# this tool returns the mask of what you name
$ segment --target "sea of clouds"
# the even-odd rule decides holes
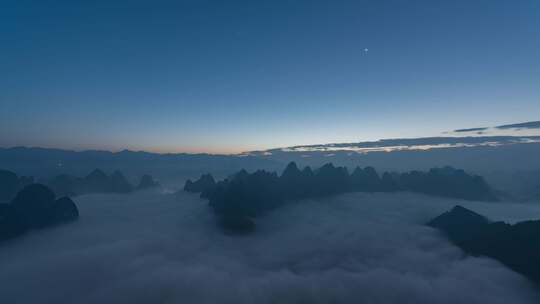
[[[538,303],[539,295],[528,280],[491,259],[466,257],[458,248],[452,245],[437,231],[422,224],[458,203],[496,220],[503,219],[513,222],[526,219],[540,219],[540,205],[524,204],[463,202],[406,193],[390,194],[349,194],[331,198],[296,202],[257,219],[257,233],[242,237],[225,235],[215,226],[215,220],[206,203],[195,195],[185,193],[177,197],[149,190],[125,195],[87,195],[75,198],[82,216],[77,222],[29,234],[22,238],[0,245],[0,302],[13,304],[114,303],[347,303]]]

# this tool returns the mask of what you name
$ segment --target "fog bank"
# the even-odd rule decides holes
[[[179,200],[153,190],[124,195],[84,195],[75,199],[81,214],[79,222],[33,233],[0,246],[0,302],[6,303],[398,303],[534,303],[540,300],[527,280],[491,259],[466,257],[437,231],[421,224],[458,203],[493,219],[504,219],[512,222],[540,218],[540,207],[535,205],[465,202],[406,193],[386,194],[353,193],[332,198],[304,201],[281,208],[259,219],[257,232],[250,236],[238,237],[224,235],[216,226],[206,203],[195,195],[181,194]]]

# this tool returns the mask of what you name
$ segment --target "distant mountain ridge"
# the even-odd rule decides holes
[[[497,200],[490,186],[479,176],[469,174],[462,170],[449,167],[439,168],[433,168],[427,172],[413,171],[405,173],[385,172],[380,176],[373,167],[362,168],[358,167],[351,173],[344,167],[335,167],[332,163],[328,163],[314,170],[307,166],[300,171],[295,162],[290,162],[281,175],[263,170],[258,170],[252,173],[242,170],[228,178],[216,183],[214,178],[208,174],[204,174],[194,182],[189,180],[185,183],[184,191],[196,193],[200,193],[200,197],[209,199],[209,204],[218,216],[220,225],[227,231],[238,233],[248,233],[254,231],[255,225],[254,218],[270,210],[275,209],[289,201],[329,196],[351,192],[387,192],[408,191],[437,196],[480,201],[493,201]]]
[[[125,150],[118,152],[90,150],[84,151],[31,147],[13,147],[11,148],[0,148],[0,167],[24,175],[30,175],[38,177],[47,177],[60,174],[67,174],[81,176],[96,168],[101,168],[108,171],[120,170],[128,175],[140,175],[150,172],[158,172],[171,175],[180,172],[189,174],[198,173],[203,170],[215,172],[219,168],[225,172],[233,172],[245,167],[251,168],[260,167],[271,168],[277,166],[274,161],[251,156],[230,155],[174,153],[161,154],[149,152]]]
[[[125,177],[121,171],[115,170],[112,174],[108,175],[100,169],[95,169],[83,177],[78,177],[66,174],[62,174],[49,178],[44,178],[40,181],[58,196],[73,196],[91,193],[128,193],[137,190],[143,190],[161,185],[154,180],[152,176],[148,174],[143,175],[136,186],[132,185]],[[16,193],[27,185],[34,183],[34,177],[19,176],[15,173],[7,170],[0,169],[0,202],[8,201],[13,198]]]
[[[342,143],[322,145],[300,146],[308,149],[280,148],[242,153],[237,155],[226,155],[173,153],[167,154],[125,150],[120,152],[98,151],[84,151],[80,152],[58,149],[16,147],[12,148],[0,148],[0,167],[17,173],[24,176],[34,176],[39,179],[62,174],[77,176],[83,176],[97,167],[108,172],[120,170],[129,178],[139,177],[144,174],[149,173],[163,182],[169,182],[170,186],[178,185],[176,181],[185,181],[187,178],[210,172],[215,178],[223,178],[243,168],[250,171],[261,169],[272,171],[279,170],[292,160],[301,166],[319,167],[328,162],[351,169],[370,166],[385,171],[404,172],[414,170],[428,170],[435,167],[450,166],[483,176],[494,188],[507,192],[509,199],[524,200],[537,200],[539,194],[540,160],[540,136],[484,136],[466,137],[430,137],[424,138],[390,139],[352,144]],[[396,145],[401,149],[393,149]]]

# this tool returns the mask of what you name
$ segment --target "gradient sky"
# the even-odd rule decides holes
[[[437,135],[454,129],[538,120],[540,112],[540,0],[502,1],[381,1],[60,1],[0,0],[0,147],[22,145],[79,149],[129,149],[165,152],[202,152],[223,153],[295,145]]]

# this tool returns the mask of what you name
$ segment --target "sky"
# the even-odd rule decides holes
[[[204,1],[53,1],[0,0],[0,147],[23,145],[72,149],[139,150],[162,152],[195,152],[228,153],[296,145],[442,135],[443,131],[537,120],[540,106],[540,2],[536,0],[506,1],[379,1]]]

